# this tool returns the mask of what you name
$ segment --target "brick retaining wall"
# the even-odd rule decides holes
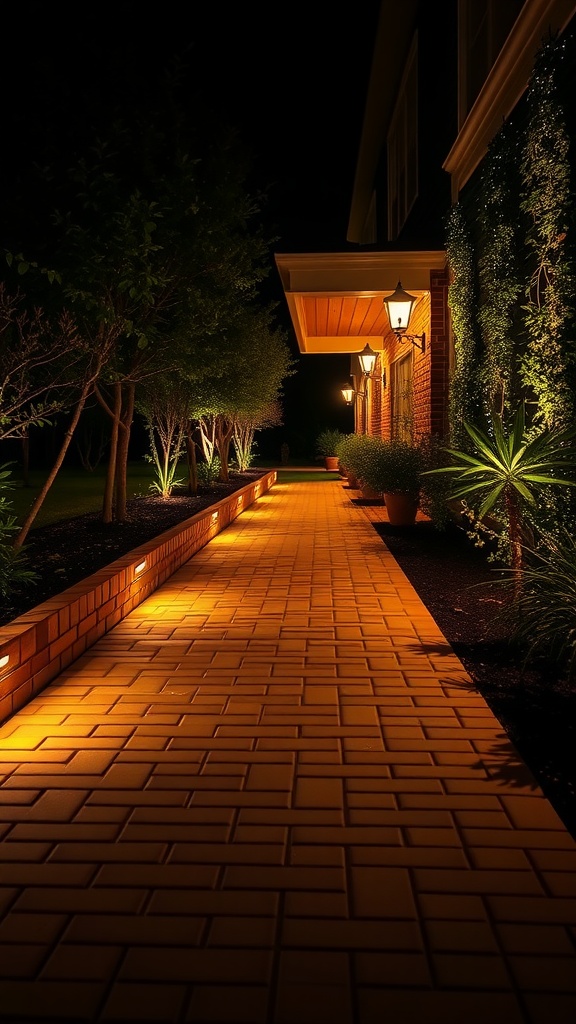
[[[276,470],[271,472],[118,559],[86,579],[39,605],[0,628],[0,723],[25,704],[66,667],[145,599],[195,553],[226,527],[276,482]]]

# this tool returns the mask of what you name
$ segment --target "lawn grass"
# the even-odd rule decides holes
[[[52,486],[39,513],[34,522],[34,528],[50,525],[61,520],[99,511],[102,506],[106,468],[103,464],[91,472],[78,468],[62,468]],[[31,471],[29,475],[29,486],[24,487],[16,472],[12,480],[14,487],[7,493],[18,522],[22,523],[27,513],[38,494],[46,475],[44,471]],[[154,476],[153,466],[143,461],[128,464],[127,486],[129,498],[150,493],[149,488]]]
[[[102,505],[106,468],[104,464],[91,472],[78,468],[62,468],[48,493],[44,503],[34,522],[33,530],[62,520],[100,511]],[[17,521],[21,524],[39,492],[46,475],[44,471],[31,471],[29,475],[29,486],[24,487],[16,469],[12,478],[13,487],[7,494]],[[142,460],[128,463],[128,498],[151,494],[150,485],[154,478],[154,469],[152,465]],[[298,469],[289,467],[277,468],[278,483],[337,480],[340,474],[313,468]],[[183,463],[177,476],[186,479],[187,466]],[[259,466],[259,469],[276,468]]]

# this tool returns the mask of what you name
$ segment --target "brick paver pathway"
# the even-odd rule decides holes
[[[5,1022],[155,1022],[177,1024],[572,1024],[576,1019],[576,844],[532,779],[441,633],[370,523],[371,511],[354,505],[341,481],[277,485],[0,730],[0,1021]]]

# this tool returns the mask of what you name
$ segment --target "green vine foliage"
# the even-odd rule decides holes
[[[570,134],[561,95],[569,96],[560,86],[569,57],[569,42],[552,39],[540,49],[527,95],[528,125],[521,169],[523,186],[520,207],[530,221],[526,239],[532,270],[526,286],[525,322],[529,338],[522,364],[522,378],[527,391],[533,394],[535,407],[534,425],[560,428],[573,422],[576,404],[576,339],[575,208],[570,157]]]
[[[461,204],[455,204],[449,213],[447,225],[447,255],[451,278],[448,295],[448,302],[451,313],[455,352],[455,359],[449,397],[450,442],[453,447],[461,447],[466,445],[465,421],[476,422],[481,409],[479,378],[480,333],[476,313],[478,307],[477,284],[475,268],[475,254],[465,216]]]
[[[576,202],[574,189],[576,121],[576,41],[569,35],[544,42],[535,61],[526,95],[495,137],[482,164],[451,213],[447,227],[447,256],[452,275],[449,297],[455,343],[455,365],[450,392],[451,447],[464,449],[463,420],[484,428],[494,413],[509,418],[522,401],[526,406],[528,439],[544,430],[562,430],[576,420]],[[538,508],[529,510],[529,526],[535,539],[542,535],[557,536],[562,528],[576,529],[576,498],[572,487],[568,499],[543,486]]]
[[[574,64],[574,41],[551,39],[540,49],[527,95],[528,123],[522,167],[521,209],[530,220],[525,243],[530,254],[531,274],[525,288],[526,303],[524,310],[528,341],[522,363],[522,376],[527,394],[532,395],[534,403],[533,430],[540,426],[562,428],[573,424],[576,411],[576,221],[571,146],[574,124],[570,122],[569,109],[572,101]],[[546,494],[533,524],[536,531],[558,537],[560,529],[576,529],[576,499],[572,494],[568,501],[561,501],[555,491]]]
[[[518,373],[518,324],[519,302],[524,287],[519,265],[520,243],[516,198],[519,190],[517,150],[518,146],[515,126],[508,122],[494,139],[483,164],[480,191],[480,213],[479,217],[480,239],[478,260],[480,300],[478,318],[482,336],[483,354],[479,375],[486,415],[511,415],[519,400]]]

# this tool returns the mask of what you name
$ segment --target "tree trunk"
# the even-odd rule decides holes
[[[37,515],[61,467],[70,444],[75,430],[88,397],[93,386],[93,379],[89,380],[84,386],[68,428],[65,433],[60,449],[50,472],[26,517],[23,525],[13,542],[13,547],[17,549],[22,547]]]
[[[219,415],[216,421],[216,432],[215,437],[216,445],[220,459],[219,479],[224,482],[227,482],[229,478],[229,450],[234,427],[233,422],[229,422]]]
[[[188,494],[193,495],[197,495],[198,491],[198,480],[197,465],[196,444],[189,425],[186,434],[186,446],[188,469]]]
[[[505,505],[507,514],[509,535],[511,550],[511,568],[513,573],[515,597],[519,597],[521,589],[521,572],[523,565],[521,521],[518,502],[513,492],[507,490],[505,494]]]
[[[114,401],[112,410],[108,405],[97,388],[96,395],[102,407],[112,420],[109,455],[103,499],[102,514],[102,520],[104,524],[111,524],[114,517],[114,486],[116,471],[118,444],[118,439],[120,428],[121,400],[121,386],[119,381],[113,385]]]
[[[27,488],[30,486],[29,471],[29,460],[30,440],[28,431],[26,430],[22,437],[22,474],[23,486]]]
[[[200,417],[198,424],[198,429],[202,451],[205,459],[207,463],[212,463],[215,454],[214,450],[216,446],[216,420],[214,416],[210,414],[206,417]]]
[[[130,436],[134,413],[136,384],[132,381],[128,381],[125,386],[122,404],[123,408],[120,424],[116,464],[115,485],[115,517],[118,522],[125,522],[127,514],[127,472]]]

